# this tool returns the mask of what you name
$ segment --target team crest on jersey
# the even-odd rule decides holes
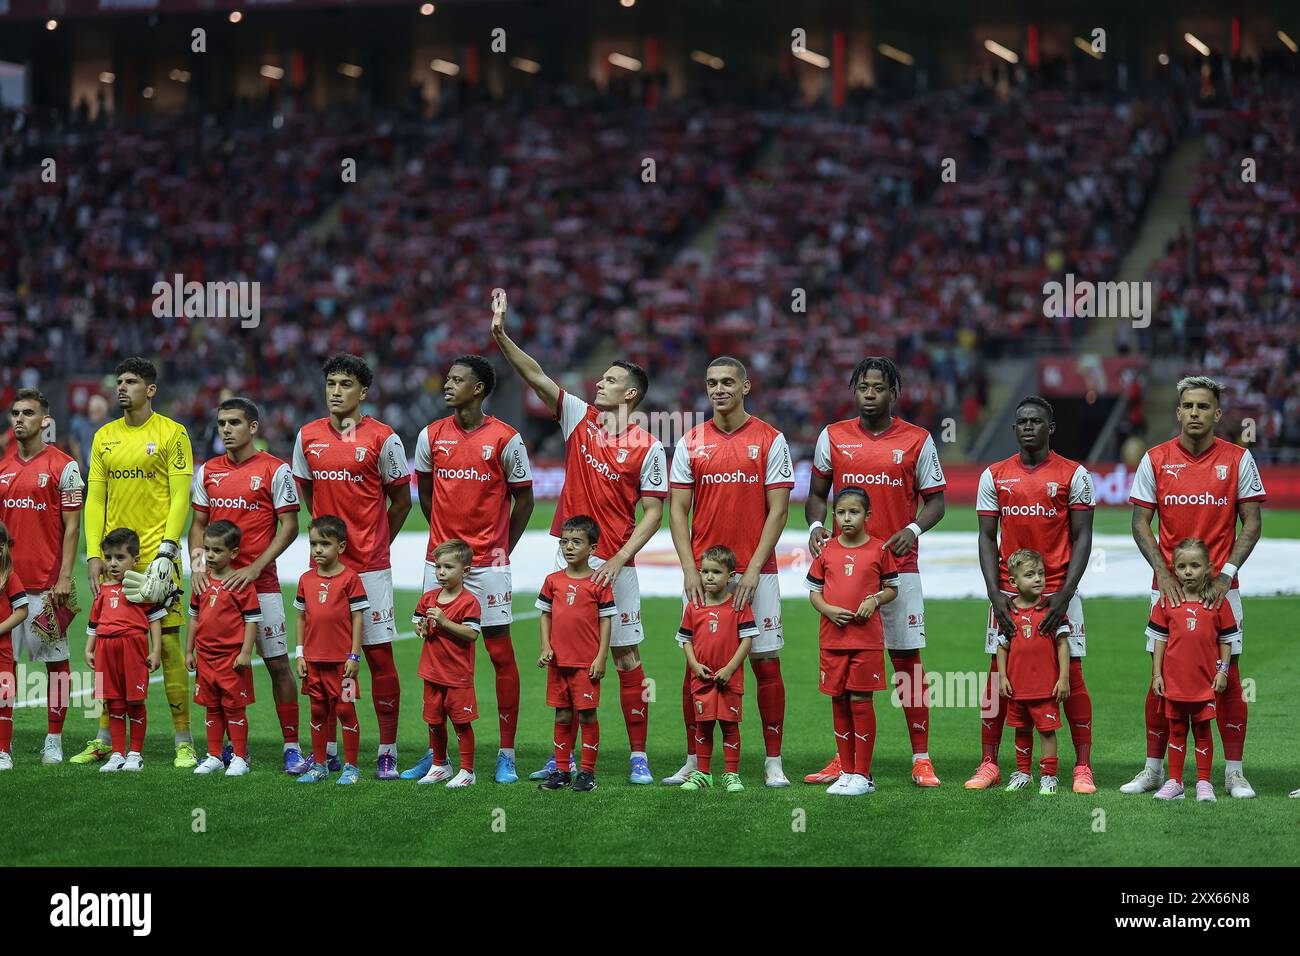
[[[709,624],[710,628],[710,633],[715,633],[718,631],[719,623],[717,612],[710,612],[709,616],[710,616]]]
[[[854,567],[854,557],[851,555],[846,555],[846,560],[844,566],[844,573],[846,577],[853,575]]]
[[[629,455],[629,449],[625,448],[619,448],[616,455],[618,463],[624,463]]]
[[[148,442],[146,445],[146,453],[151,456],[155,454],[157,450],[157,442]]]
[[[368,449],[364,446],[358,446],[355,450],[355,458],[357,462],[363,462]]]
[[[1193,631],[1196,629],[1198,618],[1194,616],[1189,616],[1186,621],[1188,631]]]
[[[759,452],[759,445],[751,444],[747,446],[749,460],[757,460]]]
[[[1228,465],[1220,464],[1215,466],[1216,477],[1220,480],[1226,480],[1228,473]]]
[[[1048,498],[1055,498],[1057,494],[1059,486],[1058,482],[1050,481],[1046,483],[1047,491]]]
[[[485,444],[481,446],[482,458],[485,461],[491,460],[494,446],[490,444]]]
[[[260,488],[261,476],[250,476],[249,483],[250,490],[256,491]]]
[[[892,449],[892,459],[894,464],[901,464],[903,460],[904,452],[902,449]]]
[[[118,606],[119,600],[118,596],[114,595],[110,597],[110,603],[112,608],[116,609]]]
[[[50,475],[43,473],[38,476],[38,487],[43,488],[47,486]]]
[[[574,604],[577,594],[577,587],[569,584],[566,596],[566,604],[570,606]]]

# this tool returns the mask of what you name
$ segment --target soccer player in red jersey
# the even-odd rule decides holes
[[[0,771],[12,770],[13,764],[12,757],[13,711],[17,694],[15,671],[15,661],[8,636],[29,616],[28,597],[21,578],[13,567],[12,539],[5,525],[0,522]]]
[[[998,694],[997,649],[1000,635],[1011,635],[1013,591],[1006,560],[1021,548],[1033,549],[1043,558],[1046,574],[1046,613],[1041,626],[1050,639],[1064,619],[1070,622],[1069,696],[1063,706],[1076,754],[1072,790],[1077,793],[1096,792],[1090,766],[1092,707],[1082,670],[1086,641],[1082,601],[1076,590],[1090,558],[1095,497],[1090,475],[1085,467],[1052,451],[1049,443],[1055,430],[1054,411],[1047,399],[1029,395],[1018,404],[1013,428],[1020,452],[985,469],[980,478],[977,500],[980,563],[991,605],[984,651],[992,655],[985,695],[981,702],[982,760],[965,789],[985,789],[1001,784],[998,754],[1007,712]]]
[[[70,670],[67,630],[74,616],[72,569],[79,540],[84,484],[77,462],[60,449],[45,442],[42,431],[49,416],[49,400],[37,389],[23,388],[16,392],[9,412],[14,436],[10,454],[0,460],[0,520],[22,544],[14,554],[14,569],[27,588],[28,617],[11,630],[13,658],[44,662],[48,677],[47,702],[47,734],[41,757],[42,764],[57,764],[63,760],[61,735],[69,698]]]
[[[229,521],[241,529],[240,547],[223,587],[238,593],[251,587],[262,610],[257,645],[271,680],[277,715],[283,736],[283,771],[297,776],[310,768],[299,743],[299,705],[297,689],[288,655],[285,609],[275,561],[298,537],[299,495],[290,465],[253,445],[261,424],[258,406],[247,398],[234,397],[220,403],[217,413],[218,432],[226,452],[197,466],[190,491],[194,514],[187,539],[191,557],[191,592],[200,594],[207,586],[208,573],[204,566],[204,536],[210,522]]]
[[[1018,791],[1031,785],[1033,731],[1038,730],[1043,745],[1040,766],[1040,795],[1053,796],[1057,793],[1058,754],[1056,732],[1061,727],[1060,712],[1070,693],[1070,651],[1068,640],[1071,630],[1068,618],[1060,620],[1051,631],[1043,628],[1053,610],[1043,599],[1047,577],[1042,554],[1024,547],[1007,556],[1007,576],[1015,592],[1009,603],[1009,630],[997,630],[996,658],[1000,697],[1006,698],[1007,722],[1014,728],[1017,766],[1005,790]]]
[[[379,731],[376,779],[397,779],[397,734],[401,684],[393,661],[392,642],[396,638],[390,547],[412,507],[408,464],[401,440],[391,428],[359,411],[373,380],[373,370],[358,356],[342,353],[328,358],[322,367],[329,415],[302,426],[294,443],[293,468],[302,498],[313,518],[328,514],[342,518],[348,527],[348,543],[341,560],[360,577],[368,599],[363,641]],[[338,759],[332,754],[331,770]]]
[[[420,506],[431,528],[424,577],[424,591],[435,588],[434,550],[440,542],[456,539],[468,542],[475,554],[464,583],[481,606],[483,642],[495,670],[500,739],[495,774],[498,784],[517,781],[514,745],[519,713],[520,679],[510,634],[512,618],[512,576],[509,557],[524,532],[533,510],[532,478],[526,447],[516,429],[483,411],[483,404],[495,389],[496,377],[492,364],[480,355],[464,355],[452,361],[443,386],[443,398],[453,413],[425,427],[416,442],[415,465]],[[434,764],[432,750],[413,767],[399,775],[405,779],[422,779]]]
[[[928,752],[929,715],[925,677],[920,652],[925,645],[924,604],[917,558],[917,538],[942,520],[945,508],[943,490],[946,483],[933,439],[926,430],[893,415],[902,383],[896,367],[887,357],[868,357],[858,364],[850,380],[860,415],[826,426],[817,439],[805,515],[810,527],[809,546],[814,558],[832,535],[822,524],[827,512],[826,502],[832,488],[863,487],[873,498],[868,533],[884,540],[898,562],[898,599],[881,610],[885,644],[894,669],[894,682],[900,694],[913,753],[912,779],[917,786],[934,787],[941,785]],[[805,778],[810,784],[836,780],[841,770],[834,757],[826,768]]]
[[[308,527],[313,567],[301,575],[294,604],[298,612],[296,621],[297,673],[303,684],[303,693],[310,698],[313,765],[296,780],[311,784],[328,778],[327,738],[337,722],[343,726],[345,761],[337,784],[354,785],[359,780],[359,721],[354,704],[359,697],[357,679],[369,599],[360,576],[341,560],[349,545],[347,524],[338,516],[324,515],[315,518]]]
[[[1131,492],[1133,537],[1154,573],[1151,601],[1175,609],[1190,601],[1200,600],[1205,606],[1215,610],[1226,598],[1239,629],[1245,625],[1236,574],[1259,540],[1262,528],[1261,504],[1267,496],[1257,467],[1249,450],[1216,437],[1213,429],[1221,418],[1221,384],[1203,375],[1183,378],[1177,385],[1179,436],[1149,449],[1138,466]],[[1244,775],[1242,762],[1248,710],[1242,689],[1239,668],[1242,640],[1240,631],[1233,641],[1226,689],[1217,696],[1216,719],[1225,756],[1225,787],[1233,798],[1249,798],[1256,795]],[[1168,723],[1154,689],[1149,689],[1146,702],[1147,764],[1121,791],[1128,793],[1150,792],[1161,786],[1163,759],[1168,738]],[[1219,569],[1203,598],[1188,596],[1170,569],[1174,545],[1186,538],[1200,538],[1209,548],[1212,567]],[[1159,518],[1159,541],[1150,527],[1153,515]],[[1147,650],[1154,653],[1154,639],[1148,638]]]
[[[95,671],[96,698],[103,702],[109,715],[111,751],[99,772],[139,771],[143,769],[142,750],[147,724],[145,703],[148,694],[149,674],[159,668],[162,655],[162,620],[168,616],[168,607],[160,605],[147,605],[128,600],[122,584],[126,572],[134,567],[139,557],[140,543],[138,535],[132,529],[116,528],[103,537],[99,551],[103,562],[104,581],[97,592],[89,614],[85,654],[86,664]]]
[[[478,716],[474,680],[475,641],[481,632],[481,607],[476,595],[464,584],[474,557],[473,548],[464,540],[450,539],[439,544],[433,551],[434,572],[437,585],[423,594],[413,613],[417,633],[424,641],[419,670],[424,683],[424,718],[429,728],[432,758],[430,768],[416,783],[429,784],[445,781],[447,789],[460,789],[475,784],[473,722]],[[448,757],[446,723],[450,719],[457,736],[460,759],[460,771],[453,776]]]
[[[746,411],[744,402],[752,387],[743,364],[733,357],[714,358],[706,370],[706,393],[713,407],[713,419],[689,430],[677,443],[670,471],[670,528],[684,576],[685,601],[699,608],[704,599],[698,566],[707,543],[722,542],[736,553],[738,575],[731,585],[736,610],[752,607],[758,630],[750,657],[757,684],[757,696],[766,749],[765,784],[770,787],[789,786],[781,764],[782,727],[784,722],[785,692],[778,656],[783,645],[782,612],[775,549],[786,522],[794,474],[784,434]],[[690,688],[692,676],[688,669],[682,692],[688,756],[685,765],[664,784],[682,784],[696,767],[694,713]]]
[[[1190,722],[1196,756],[1197,775],[1196,796],[1199,803],[1216,801],[1212,784],[1213,742],[1211,724],[1217,708],[1215,698],[1226,689],[1232,641],[1239,631],[1229,605],[1222,603],[1213,610],[1191,599],[1175,609],[1156,603],[1146,629],[1155,642],[1152,685],[1154,692],[1164,700],[1163,710],[1169,722],[1169,775],[1155,795],[1158,800],[1183,800],[1182,774]],[[1199,539],[1185,539],[1173,549],[1173,570],[1186,596],[1193,598],[1206,596],[1213,576],[1209,551]]]
[[[616,361],[600,376],[591,405],[560,388],[536,362],[513,342],[505,330],[506,298],[502,292],[494,296],[493,336],[510,365],[554,413],[561,426],[567,449],[565,481],[550,533],[559,538],[564,521],[577,514],[590,515],[602,530],[591,561],[596,584],[611,586],[618,611],[609,640],[620,685],[620,702],[630,742],[630,782],[637,784],[653,784],[645,751],[648,713],[648,687],[637,646],[643,639],[639,585],[633,558],[661,526],[664,499],[668,496],[668,476],[663,445],[629,418],[644,398],[649,384],[644,369],[628,361]],[[529,778],[539,778],[555,769],[548,764]],[[638,504],[642,519],[635,520]],[[556,563],[565,566],[560,553]]]
[[[192,625],[187,631],[186,667],[195,673],[195,702],[206,708],[208,755],[193,772],[202,776],[223,769],[222,742],[227,732],[231,738],[232,753],[225,776],[247,775],[249,729],[246,709],[255,702],[250,656],[258,636],[262,613],[257,592],[232,586],[232,563],[240,556],[241,530],[232,522],[220,519],[208,525],[204,535],[204,574],[202,590],[192,585],[189,609]]]
[[[702,600],[686,602],[677,636],[688,662],[688,689],[697,762],[680,788],[688,792],[712,788],[711,760],[715,722],[721,725],[725,771],[722,782],[727,792],[741,792],[744,788],[739,776],[740,746],[740,727],[744,689],[744,662],[758,633],[752,605],[737,609],[730,588],[737,566],[736,554],[728,547],[716,544],[702,551],[698,573]]]
[[[598,756],[600,683],[604,675],[611,642],[612,619],[619,614],[612,588],[595,574],[589,560],[602,535],[598,524],[586,514],[568,517],[561,527],[560,548],[567,566],[546,576],[536,603],[541,614],[539,667],[547,667],[547,706],[556,708],[553,762],[556,767],[538,787],[545,790],[572,789],[581,793],[596,790],[594,771]],[[581,729],[581,756],[577,777],[572,779],[569,770],[580,725]]]
[[[882,616],[876,612],[893,601],[898,595],[896,563],[892,552],[881,539],[867,533],[872,508],[868,494],[861,488],[846,485],[835,492],[834,507],[838,536],[825,542],[812,562],[805,580],[812,605],[819,615],[819,690],[831,697],[840,774],[827,790],[829,794],[857,796],[875,792],[875,783],[870,771],[876,732],[873,692],[885,689],[883,652],[885,644]]]

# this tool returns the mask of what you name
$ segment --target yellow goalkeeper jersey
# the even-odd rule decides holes
[[[89,463],[84,514],[88,558],[101,557],[101,541],[108,532],[120,527],[131,528],[139,536],[141,546],[137,570],[143,571],[154,558],[163,539],[180,543],[189,509],[190,484],[194,469],[192,448],[186,429],[179,423],[156,412],[141,426],[129,426],[123,417],[103,425],[94,435]]]

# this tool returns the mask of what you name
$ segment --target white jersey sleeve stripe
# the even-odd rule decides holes
[[[1085,507],[1090,509],[1095,508],[1096,500],[1090,474],[1086,467],[1079,465],[1072,476],[1067,503],[1071,506]]]
[[[778,432],[772,442],[768,452],[765,484],[769,487],[787,485],[792,485],[794,480],[792,464],[788,444],[784,435]]]
[[[196,466],[191,487],[191,499],[194,506],[206,509],[209,505],[209,498],[205,485],[206,462]]]
[[[997,500],[996,486],[990,468],[986,467],[981,474],[978,486],[976,506],[977,514],[999,514],[1000,510]]]
[[[563,391],[557,413],[557,418],[561,426],[562,432],[566,441],[580,422],[587,416],[589,405],[569,392]]]
[[[421,430],[417,439],[414,462],[415,471],[419,473],[433,473],[432,453],[429,438],[429,430],[427,426]]]
[[[670,481],[674,485],[694,485],[693,469],[690,457],[690,451],[687,435],[683,435],[678,441],[675,447],[671,463]]]
[[[521,436],[517,433],[504,445],[500,458],[500,462],[509,486],[516,486],[531,484],[533,477],[526,447]]]
[[[928,490],[938,490],[946,486],[946,481],[932,436],[927,434],[916,463],[916,487],[919,492],[923,493]]]
[[[1130,499],[1155,506],[1156,498],[1156,492],[1154,471],[1148,452],[1143,456],[1135,473],[1134,480],[1130,494]]]
[[[832,473],[831,451],[828,428],[824,427],[817,438],[814,452],[813,467],[819,474],[829,477]]]
[[[380,460],[379,465],[383,484],[387,485],[409,480],[410,472],[404,448],[400,438],[397,434],[393,433],[388,436],[380,450]]]

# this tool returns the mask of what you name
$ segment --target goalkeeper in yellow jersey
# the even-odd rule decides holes
[[[117,399],[124,416],[101,427],[94,435],[88,469],[84,519],[87,548],[87,568],[92,598],[99,593],[104,567],[100,542],[109,530],[125,527],[134,530],[141,541],[136,567],[125,574],[124,591],[129,600],[148,605],[170,605],[162,623],[162,671],[175,734],[176,768],[193,768],[198,765],[190,731],[188,676],[180,633],[183,615],[178,599],[181,587],[179,546],[189,510],[189,491],[194,468],[191,443],[183,425],[153,411],[152,401],[157,391],[157,369],[150,361],[135,356],[122,361],[115,370]],[[111,752],[107,713],[102,714],[99,735],[69,762],[83,764],[105,759]]]

